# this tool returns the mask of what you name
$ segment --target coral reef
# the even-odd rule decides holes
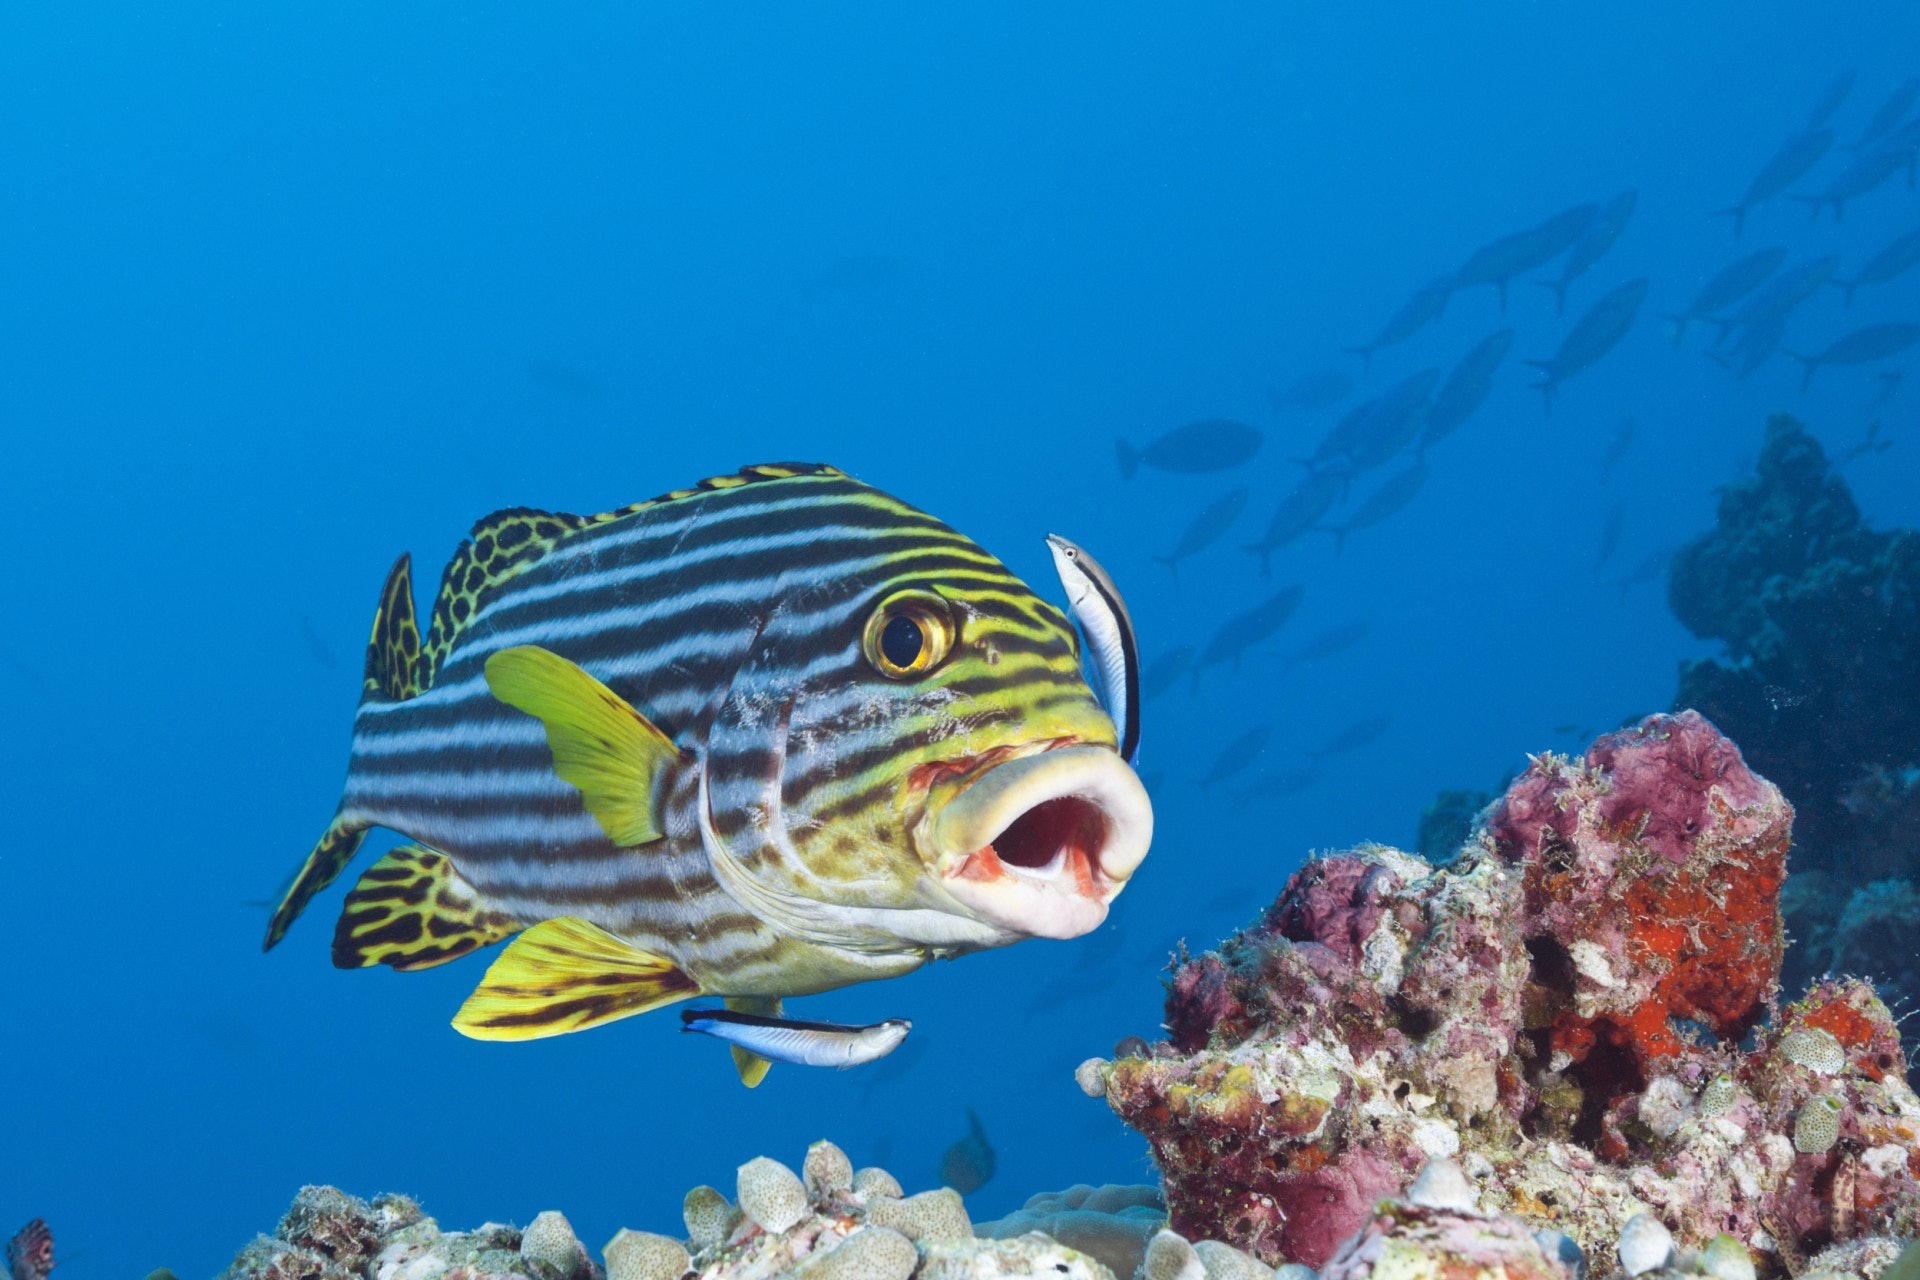
[[[1673,614],[1696,635],[1725,642],[1727,657],[1683,663],[1675,705],[1695,707],[1744,745],[1755,768],[1775,782],[1796,808],[1796,869],[1814,872],[1788,905],[1798,946],[1787,971],[1797,983],[1829,971],[1865,972],[1909,997],[1920,994],[1912,958],[1920,952],[1920,918],[1902,907],[1915,898],[1920,822],[1920,531],[1870,529],[1815,438],[1790,417],[1770,419],[1754,473],[1722,489],[1716,528],[1683,547],[1672,559],[1668,597]]]
[[[1574,1280],[1577,1271],[1526,1222],[1514,1216],[1486,1214],[1470,1207],[1424,1204],[1410,1192],[1409,1197],[1380,1203],[1356,1233],[1341,1245],[1320,1271],[1321,1280]]]
[[[1149,1139],[1163,1178],[1172,1230],[1245,1248],[1269,1263],[1294,1262],[1357,1275],[1388,1255],[1352,1239],[1417,1240],[1424,1258],[1464,1237],[1447,1214],[1508,1213],[1569,1238],[1589,1257],[1609,1256],[1628,1222],[1648,1213],[1672,1234],[1674,1258],[1692,1258],[1723,1233],[1777,1271],[1839,1241],[1920,1230],[1920,1118],[1892,1017],[1865,982],[1824,982],[1774,1018],[1784,942],[1779,907],[1793,811],[1710,722],[1688,711],[1600,737],[1579,760],[1544,754],[1510,785],[1448,868],[1378,845],[1317,858],[1294,875],[1263,917],[1210,953],[1177,959],[1168,984],[1164,1040],[1112,1061],[1084,1064],[1076,1078]],[[1419,1213],[1377,1207],[1432,1159],[1457,1160],[1460,1182],[1421,1190]],[[1517,1238],[1507,1274],[1557,1275],[1565,1259]]]
[[[959,1195],[947,1187],[907,1197],[893,1176],[880,1169],[856,1169],[837,1145],[822,1141],[809,1148],[799,1172],[763,1156],[739,1167],[733,1202],[713,1187],[694,1187],[683,1203],[686,1242],[626,1231],[608,1247],[608,1280],[677,1280],[684,1271],[711,1280],[769,1280],[786,1275],[811,1280],[905,1280],[912,1275],[959,1277],[1010,1265],[1011,1254],[1048,1255],[1048,1267],[1098,1280],[1106,1274],[1097,1262],[1053,1241],[1015,1240],[996,1253],[977,1241]]]
[[[1415,851],[1432,864],[1447,862],[1469,839],[1479,813],[1497,798],[1496,794],[1476,789],[1441,790],[1421,814],[1416,833]]]
[[[855,1169],[840,1148],[823,1141],[810,1147],[799,1174],[776,1161],[758,1157],[737,1169],[734,1199],[711,1187],[695,1187],[684,1199],[685,1238],[623,1229],[605,1246],[603,1272],[560,1212],[541,1212],[523,1229],[491,1223],[469,1232],[444,1232],[409,1199],[390,1195],[368,1202],[329,1187],[304,1187],[272,1236],[260,1236],[240,1252],[220,1280],[683,1280],[975,1280],[1043,1275],[1048,1280],[1115,1280],[1099,1259],[1028,1227],[977,1238],[958,1194],[947,1187],[907,1197],[894,1177],[879,1169]],[[1154,1192],[1152,1188],[1075,1189],[1061,1195],[1091,1218],[1125,1214]],[[1229,1270],[1206,1273],[1210,1280],[1265,1280],[1267,1270],[1241,1253],[1213,1251]]]
[[[1020,1209],[998,1220],[976,1224],[975,1231],[983,1237],[1006,1238],[1037,1231],[1097,1259],[1118,1277],[1131,1277],[1140,1264],[1150,1239],[1166,1225],[1165,1205],[1157,1186],[1111,1185],[1096,1187],[1080,1183],[1061,1191],[1040,1193],[1030,1197]]]

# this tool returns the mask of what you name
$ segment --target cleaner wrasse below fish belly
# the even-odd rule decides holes
[[[681,1012],[683,1032],[698,1033],[721,1039],[762,1060],[843,1070],[875,1061],[893,1052],[911,1031],[911,1021],[892,1018],[866,1027],[793,1020],[717,1009],[688,1009]]]
[[[332,945],[336,966],[422,969],[507,941],[453,1024],[476,1039],[521,1040],[580,1030],[695,996],[721,997],[734,1012],[777,1017],[780,1000],[907,973],[929,961],[1036,937],[1073,938],[1097,928],[1150,847],[1152,806],[1121,750],[1121,732],[1086,681],[1073,624],[985,550],[938,520],[827,465],[757,465],[618,510],[587,516],[511,508],[479,522],[446,568],[423,636],[405,555],[390,572],[373,625],[344,794],[333,820],[273,912],[267,948],[349,864],[371,827],[390,828],[408,839],[369,867],[346,898]],[[735,1061],[751,1084],[766,1070],[766,1059],[740,1049]]]

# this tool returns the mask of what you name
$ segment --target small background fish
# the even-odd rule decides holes
[[[940,1178],[943,1184],[952,1187],[963,1195],[969,1195],[982,1189],[993,1177],[997,1167],[997,1158],[980,1117],[970,1108],[967,1108],[968,1133],[946,1149],[940,1160]]]
[[[9,1240],[7,1248],[7,1259],[10,1280],[46,1280],[55,1267],[54,1242],[51,1232],[44,1219],[33,1219]]]

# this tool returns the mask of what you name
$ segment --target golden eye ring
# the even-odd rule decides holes
[[[958,634],[949,603],[933,592],[909,589],[895,593],[882,601],[869,617],[863,633],[862,647],[867,663],[883,676],[895,680],[910,680],[925,674],[939,666],[949,656]]]

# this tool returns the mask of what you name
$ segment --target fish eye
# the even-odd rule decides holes
[[[926,673],[944,661],[953,646],[956,628],[945,600],[929,591],[906,591],[895,594],[881,603],[868,620],[863,637],[863,650],[869,665],[889,679],[904,680]]]

